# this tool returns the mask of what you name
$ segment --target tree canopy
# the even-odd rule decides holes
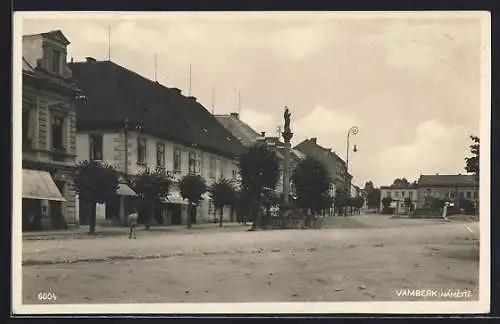
[[[328,208],[329,199],[330,195],[329,194],[331,186],[329,175],[322,163],[312,158],[308,157],[298,163],[292,175],[292,180],[294,184],[297,198],[296,204],[301,208],[310,209],[314,214],[318,214],[322,210]]]
[[[369,181],[365,183],[364,192],[365,190],[367,203],[368,208],[378,208],[380,201],[380,189],[374,187],[372,181]]]
[[[203,199],[202,195],[208,190],[205,180],[203,177],[197,174],[190,174],[192,173],[186,175],[180,180],[179,184],[180,193],[183,198],[188,200],[189,204],[189,214],[187,218],[187,225],[190,229],[192,221],[191,215],[195,215],[196,211],[196,206],[198,206]]]
[[[149,168],[147,168],[140,172],[137,176],[133,182],[132,186],[137,194],[139,199],[144,201],[149,204],[155,203],[160,199],[167,196],[170,190],[172,184],[172,180],[163,169],[158,168],[153,171]]]
[[[119,184],[118,175],[115,169],[111,165],[93,160],[89,161],[85,160],[77,164],[73,177],[76,191],[79,195],[79,199],[92,204],[95,206],[96,203],[106,203],[116,196],[116,192]],[[90,232],[95,233],[95,213],[93,212],[90,218]]]
[[[149,229],[151,219],[152,219],[154,208],[161,198],[166,198],[170,190],[172,183],[172,179],[166,172],[164,169],[158,168],[153,171],[149,168],[146,168],[136,176],[132,184],[133,187],[138,196],[141,206],[142,213],[140,213],[140,219],[142,223],[146,224],[146,228]]]
[[[235,202],[235,190],[233,185],[231,181],[224,178],[220,178],[211,185],[209,189],[211,198],[214,204],[214,208],[220,210],[220,226],[222,226],[223,220],[223,207],[233,205]]]
[[[260,211],[262,204],[264,187],[271,191],[275,189],[279,179],[280,175],[279,161],[275,153],[271,151],[264,145],[260,144],[256,144],[250,148],[239,157],[240,175],[241,179],[240,186],[240,190],[244,195],[249,203],[249,208],[251,212],[251,218],[254,219],[253,227],[258,228],[262,226],[261,215]]]
[[[276,154],[263,145],[258,144],[251,147],[239,157],[240,172],[241,180],[241,185],[246,191],[251,192],[261,193],[264,187],[265,188],[275,189],[279,179],[280,173],[279,166],[279,162]]]
[[[404,178],[396,178],[393,182],[393,186],[408,187],[411,185],[407,179],[403,177]]]
[[[472,135],[470,137],[473,143],[469,146],[470,150],[471,156],[465,158],[466,164],[465,169],[468,173],[472,173],[478,177],[479,177],[479,161],[480,145],[480,141],[479,137]]]

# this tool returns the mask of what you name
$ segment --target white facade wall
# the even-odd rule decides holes
[[[128,174],[135,175],[139,173],[147,167],[153,170],[157,167],[157,143],[163,143],[165,147],[165,170],[173,173],[175,182],[179,181],[182,177],[188,174],[189,170],[189,151],[195,152],[197,158],[200,162],[200,175],[204,177],[209,187],[215,180],[221,177],[237,180],[239,179],[239,173],[238,162],[232,159],[198,149],[194,147],[192,148],[170,141],[165,140],[146,134],[139,134],[136,132],[128,132]],[[118,171],[125,172],[125,137],[124,133],[114,133],[93,131],[92,134],[103,134],[103,162],[113,165]],[[76,139],[77,147],[77,162],[90,159],[90,155],[89,132],[79,132]],[[213,209],[210,209],[208,199],[209,195],[207,191],[206,198],[199,206],[197,218],[198,222],[214,222]],[[146,141],[146,159],[145,164],[138,164],[138,138],[144,138]],[[181,154],[181,165],[180,172],[174,172],[174,147],[180,148]],[[98,206],[98,218],[103,220],[105,216],[103,206]],[[230,208],[225,208],[224,213],[225,222],[230,220]],[[215,160],[215,172],[211,172],[210,167],[210,156]],[[187,208],[183,204],[183,223],[186,223],[187,212]],[[171,190],[179,190],[174,186]]]
[[[392,207],[397,208],[399,210],[404,210],[405,206],[404,202],[406,198],[411,198],[415,208],[418,200],[418,189],[414,188],[381,188],[380,203],[380,209],[382,210],[383,207],[382,200],[387,197],[391,197],[393,201]]]

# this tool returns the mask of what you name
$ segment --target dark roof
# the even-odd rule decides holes
[[[398,185],[382,186],[379,188],[384,189],[408,189],[406,190],[412,189],[416,189],[419,187],[415,184],[411,184],[409,185]]]
[[[190,146],[195,145],[208,151],[231,157],[241,154],[244,148],[238,140],[228,131],[199,103],[194,99],[183,96],[178,89],[166,87],[141,76],[136,73],[110,61],[88,61],[68,64],[80,86],[86,93],[87,99],[85,104],[77,105],[77,126],[79,130],[104,129],[119,129],[123,127],[125,119],[130,120],[131,124],[137,123],[141,124],[145,133]]]
[[[346,163],[334,152],[317,144],[315,138],[310,139],[306,139],[301,142],[294,147],[294,149],[299,151],[305,155],[313,158],[317,160],[322,163],[328,171],[331,177],[335,179],[345,181],[346,179],[342,179],[337,175],[336,170],[338,163],[341,163],[346,168]],[[346,173],[346,178],[352,179],[352,175]]]
[[[234,114],[228,115],[214,115],[215,119],[220,123],[240,141],[243,145],[247,147],[253,145],[260,135],[260,134],[253,129],[247,124],[241,120]]]
[[[478,186],[478,182],[474,175],[441,175],[421,175],[418,181],[418,185],[421,187],[444,186],[451,186],[449,187],[458,186]]]

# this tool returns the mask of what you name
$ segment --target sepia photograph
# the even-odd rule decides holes
[[[490,153],[491,78],[490,19],[489,12],[392,12],[18,12],[14,13],[13,58],[13,186],[12,297],[14,314],[53,314],[348,313],[487,313],[490,306]]]

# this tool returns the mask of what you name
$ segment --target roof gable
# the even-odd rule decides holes
[[[230,115],[215,115],[216,120],[220,123],[235,137],[246,147],[250,146],[258,139],[259,135],[256,131],[247,124],[239,119],[234,117]]]
[[[40,33],[45,37],[50,38],[56,41],[65,45],[69,45],[70,43],[70,42],[64,35],[61,30],[53,30],[55,31],[51,31],[44,33]]]

